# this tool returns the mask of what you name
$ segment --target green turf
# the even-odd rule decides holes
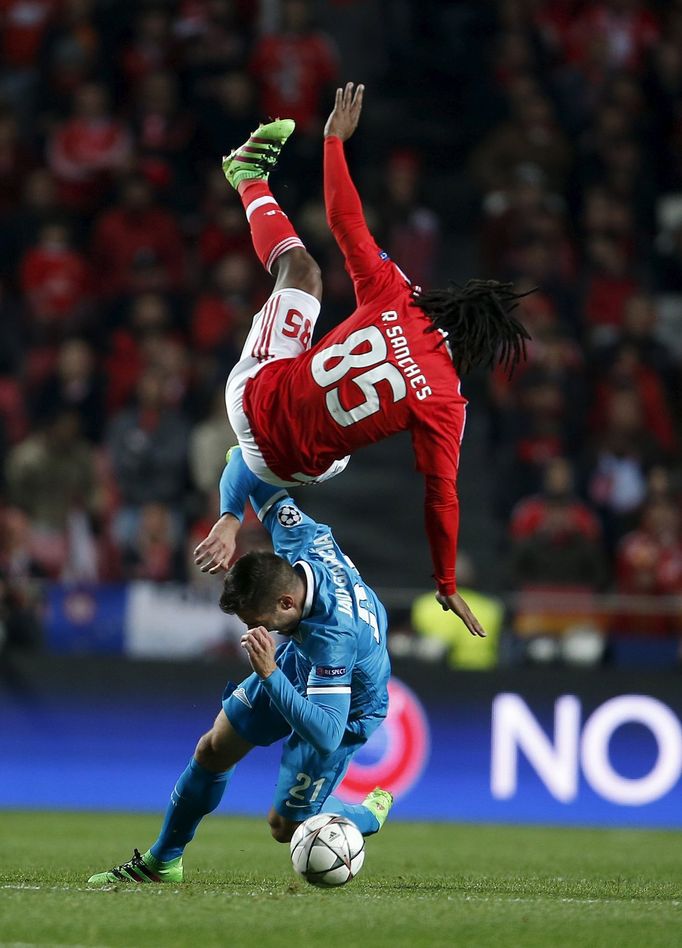
[[[151,816],[33,813],[0,813],[0,945],[165,946],[257,948],[354,948],[445,946],[540,948],[567,946],[654,948],[682,945],[682,834],[673,833],[388,823],[381,835],[368,841],[366,864],[360,876],[345,888],[321,892],[294,878],[285,848],[271,841],[265,822],[211,817],[205,822],[185,859],[188,881],[184,886],[122,886],[105,890],[87,888],[87,875],[128,858],[134,845],[143,850],[154,836],[159,820]]]

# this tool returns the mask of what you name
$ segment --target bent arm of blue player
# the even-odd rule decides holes
[[[330,694],[301,696],[278,667],[273,673],[263,680],[263,685],[273,703],[298,735],[308,742],[322,755],[329,754],[339,747],[346,727],[350,706],[350,686],[339,689]]]
[[[236,548],[236,537],[243,518],[245,505],[250,496],[258,498],[265,505],[274,503],[278,496],[286,497],[286,491],[266,484],[250,471],[244,461],[240,447],[235,447],[230,450],[219,484],[220,500],[220,517],[213,526],[209,534],[194,550],[194,563],[204,572],[215,574],[228,569]]]
[[[220,495],[220,516],[230,514],[241,522],[243,518],[246,501],[251,498],[254,508],[258,514],[272,506],[278,499],[286,497],[288,492],[284,489],[268,484],[257,477],[248,467],[244,461],[240,447],[234,447],[229,451],[226,465],[221,476],[219,487]]]

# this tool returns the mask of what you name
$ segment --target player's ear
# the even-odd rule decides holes
[[[278,602],[279,606],[284,610],[292,610],[295,606],[295,600],[290,594],[284,594],[278,598]]]

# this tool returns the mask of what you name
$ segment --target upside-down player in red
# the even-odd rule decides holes
[[[227,381],[226,396],[228,414],[248,467],[263,480],[282,486],[323,481],[344,470],[352,451],[409,428],[418,470],[425,474],[425,519],[440,604],[456,613],[474,636],[486,634],[456,589],[455,570],[459,517],[456,481],[466,402],[460,391],[460,374],[482,364],[490,366],[499,361],[510,368],[523,356],[527,332],[511,314],[518,299],[510,284],[470,280],[465,287],[426,291],[413,285],[372,239],[346,163],[343,144],[354,132],[360,116],[364,87],[337,89],[335,105],[324,129],[324,193],[328,221],[354,284],[358,308],[311,349],[311,337],[319,313],[322,288],[319,269],[273,197],[266,179],[295,123],[281,119],[261,127],[222,163],[227,178],[240,194],[251,229],[255,250],[266,269],[277,276],[273,294],[255,317],[240,360]],[[205,572],[226,569],[234,552],[238,521],[225,514],[195,551],[195,561]]]

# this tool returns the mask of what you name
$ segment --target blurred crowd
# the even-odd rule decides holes
[[[487,270],[513,278],[521,289],[537,288],[523,306],[525,321],[533,336],[526,365],[511,381],[498,372],[490,388],[494,449],[505,474],[498,494],[499,512],[508,518],[511,565],[516,589],[591,593],[610,589],[659,601],[632,603],[633,614],[590,618],[597,626],[652,633],[682,632],[680,602],[662,598],[682,595],[682,539],[680,515],[680,474],[682,419],[682,140],[682,4],[613,0],[586,3],[509,0],[499,3],[492,74],[505,114],[475,148],[470,169],[483,197],[480,224],[481,252]],[[537,602],[517,615],[517,630],[526,635],[585,622],[590,608],[562,609],[561,617],[546,615]]]
[[[682,594],[682,536],[679,516],[682,398],[682,8],[681,0],[505,0],[477,3],[251,0],[0,0],[0,604],[18,625],[14,637],[31,639],[30,580],[190,579],[189,553],[212,521],[225,450],[233,440],[225,418],[222,386],[270,283],[256,262],[240,202],[222,178],[219,159],[268,116],[293,116],[298,126],[278,173],[278,193],[324,272],[323,331],[352,310],[352,290],[326,228],[320,194],[322,128],[337,80],[374,80],[357,156],[371,226],[391,254],[422,285],[471,274],[453,273],[451,220],[464,212],[478,243],[475,275],[510,279],[529,292],[521,311],[533,337],[527,363],[511,380],[496,372],[487,391],[492,454],[499,475],[493,514],[509,526],[507,548],[516,589],[618,590],[655,596]],[[646,619],[655,632],[679,628],[673,615]]]

